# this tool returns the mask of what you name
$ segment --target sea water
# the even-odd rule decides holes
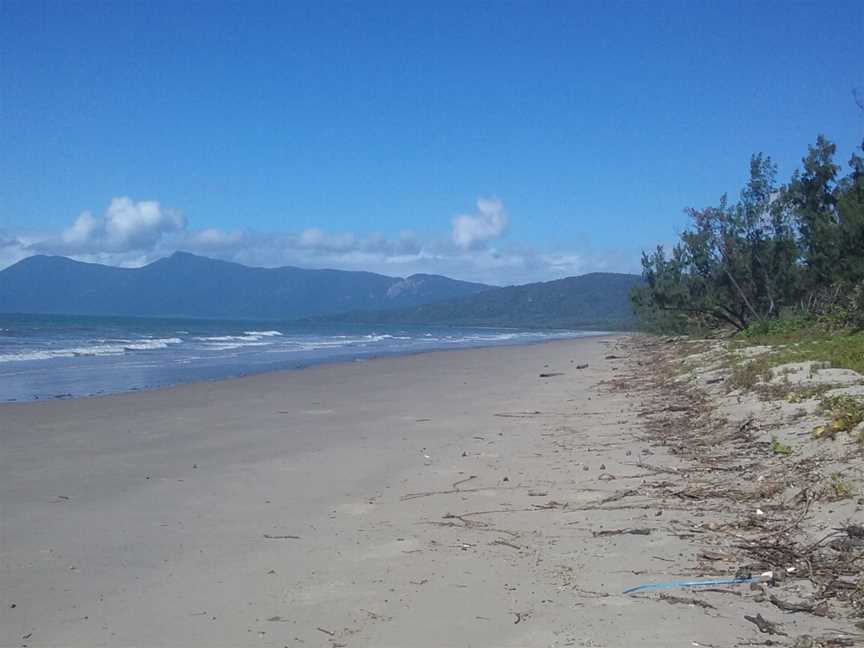
[[[202,380],[211,380],[268,371],[300,368],[324,362],[363,360],[373,357],[446,349],[531,343],[600,334],[592,331],[553,331],[427,326],[400,326],[328,324],[305,325],[278,322],[41,315],[0,315],[0,402],[81,397],[154,388]]]

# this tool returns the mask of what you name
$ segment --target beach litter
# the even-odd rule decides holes
[[[686,580],[645,584],[629,588],[623,591],[623,595],[642,591],[668,589],[700,587],[707,586],[733,585],[757,583],[769,581],[773,578],[773,572],[769,571],[756,576],[746,577],[738,577],[702,580]]]

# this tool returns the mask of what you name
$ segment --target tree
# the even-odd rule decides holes
[[[807,288],[811,290],[831,284],[831,277],[838,259],[837,202],[835,192],[836,177],[839,167],[832,161],[837,147],[820,134],[815,145],[808,148],[808,154],[803,160],[803,170],[794,173],[785,194],[798,226],[802,248],[802,260],[807,269]]]
[[[707,326],[725,324],[742,331],[752,320],[762,320],[773,316],[786,295],[785,281],[794,271],[795,248],[793,234],[786,215],[776,207],[776,166],[770,158],[760,153],[751,157],[750,178],[739,203],[729,206],[727,196],[722,197],[718,206],[701,209],[687,208],[691,226],[682,233],[680,242],[668,260],[660,247],[651,255],[643,255],[643,274],[646,281],[646,293],[636,297],[642,313],[651,305],[655,310],[687,313],[691,319]]]
[[[835,319],[864,322],[864,157],[854,152],[849,161],[850,174],[838,179],[840,168],[833,162],[836,146],[820,135],[786,186],[776,186],[776,165],[762,153],[751,156],[749,180],[736,204],[731,205],[723,195],[718,206],[686,210],[691,222],[668,258],[662,248],[642,257],[645,286],[633,293],[633,302],[639,316],[656,324],[680,326],[682,321],[701,326],[731,326],[740,331],[754,322],[779,317],[783,312],[797,307],[809,315],[831,314]]]
[[[854,151],[848,163],[851,171],[849,175],[841,180],[838,186],[837,206],[838,232],[836,237],[838,245],[837,279],[847,284],[855,284],[864,281],[864,159]],[[864,154],[864,141],[859,150]]]

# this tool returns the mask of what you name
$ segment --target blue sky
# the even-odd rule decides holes
[[[763,150],[778,161],[781,180],[789,176],[819,132],[837,143],[843,164],[864,136],[864,114],[853,102],[852,88],[864,88],[864,3],[856,2],[305,2],[53,2],[2,0],[0,4],[0,267],[36,251],[68,254],[82,259],[135,266],[179,248],[254,264],[368,269],[399,276],[422,270],[499,283],[547,279],[594,270],[638,271],[638,250],[672,240],[684,224],[683,207],[711,205],[724,192],[737,193],[746,176],[750,153]]]

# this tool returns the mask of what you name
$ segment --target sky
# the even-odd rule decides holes
[[[864,136],[864,114],[853,99],[853,89],[864,91],[864,2],[849,1],[464,2],[302,2],[82,1],[0,0],[0,269],[35,253],[66,255],[89,261],[136,267],[179,249],[261,266],[291,265],[366,270],[397,276],[426,272],[498,284],[540,281],[594,271],[639,272],[640,250],[673,242],[686,223],[683,208],[715,204],[722,193],[736,196],[746,179],[750,154],[764,151],[777,161],[780,180],[788,179],[820,132],[838,145],[837,161],[844,164]]]

